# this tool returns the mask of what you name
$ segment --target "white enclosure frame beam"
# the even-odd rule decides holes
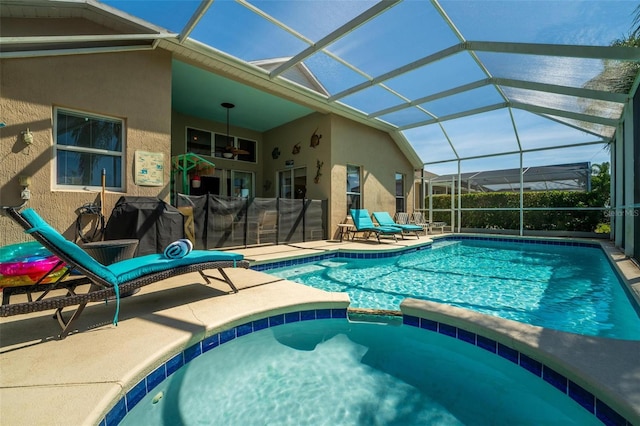
[[[624,119],[623,128],[624,126],[623,139],[624,139],[623,154],[624,157],[622,167],[624,175],[624,210],[619,212],[617,210],[615,214],[623,214],[622,218],[624,223],[624,252],[626,256],[633,257],[635,249],[634,232],[635,228],[634,211],[634,197],[635,185],[637,185],[637,178],[634,178],[634,161],[638,161],[637,156],[637,152],[634,156],[634,143],[635,131],[633,121],[633,99],[630,99],[625,109]]]

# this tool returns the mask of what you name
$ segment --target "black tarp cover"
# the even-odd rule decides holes
[[[162,253],[167,245],[176,240],[184,237],[184,217],[178,209],[155,197],[140,197],[122,196],[114,207],[105,229],[105,240],[124,239],[138,239],[139,243],[136,256],[140,256],[155,253]]]
[[[195,227],[195,247],[201,249],[208,249],[258,244],[278,244],[325,239],[326,200],[258,198],[249,199],[245,198],[221,196],[211,194],[200,196],[177,194],[177,207],[192,207]],[[277,232],[260,233],[261,220],[267,212],[277,212]]]

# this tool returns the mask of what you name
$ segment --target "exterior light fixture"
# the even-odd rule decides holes
[[[22,134],[23,142],[28,145],[31,145],[33,142],[33,135],[29,129],[28,127],[26,130],[26,131],[21,132]]]
[[[31,176],[22,175],[18,177],[18,179],[19,185],[23,188],[21,192],[21,199],[25,201],[29,200],[31,197],[31,193],[29,189],[29,187],[31,184]]]

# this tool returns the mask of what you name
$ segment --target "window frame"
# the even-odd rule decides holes
[[[227,178],[227,195],[229,196],[252,199],[255,198],[255,173],[251,171],[231,169],[227,171],[228,180]],[[241,190],[246,190],[247,192],[243,194],[242,192],[237,192],[238,189],[236,181],[240,179],[244,181],[243,177],[238,176],[248,177],[249,183],[249,188],[243,188],[243,185],[240,186]]]
[[[246,138],[232,135],[226,136],[226,134],[187,125],[185,127],[185,153],[192,153],[200,155],[204,155],[216,158],[233,161],[238,161],[255,164],[258,164],[258,144],[256,140]],[[200,132],[209,134],[209,147],[207,154],[194,152],[189,148],[190,141],[189,137],[190,131]],[[229,157],[224,156],[225,149],[229,144],[237,149],[246,149],[251,154],[240,154]]]
[[[289,199],[301,199],[306,197],[308,177],[307,172],[307,166],[300,166],[298,167],[290,168],[279,170],[277,172],[277,188],[276,192],[278,198]],[[304,179],[304,186],[297,185],[296,179]],[[305,188],[298,192],[297,189]],[[289,196],[287,196],[287,191],[288,189]]]
[[[99,185],[69,184],[58,184],[58,169],[60,165],[58,159],[58,151],[80,153],[97,154],[120,158],[120,186],[107,186],[106,189],[116,192],[125,192],[126,184],[126,170],[127,166],[126,157],[126,121],[122,118],[102,114],[90,113],[81,110],[70,108],[54,106],[53,111],[53,123],[52,136],[53,140],[52,153],[52,169],[51,184],[52,190],[72,191],[83,190],[99,190],[103,187]],[[120,134],[121,150],[117,151],[58,144],[58,115],[60,112],[85,118],[115,122],[119,122],[121,127]]]
[[[221,158],[226,160],[239,161],[255,164],[258,162],[258,154],[257,150],[258,144],[256,140],[230,135],[229,135],[228,140],[226,134],[216,132],[212,132],[212,139],[211,156],[217,158]],[[253,148],[253,154],[239,154],[228,158],[223,156],[224,150],[229,141],[234,148],[239,149]],[[218,142],[224,143],[219,145]],[[254,159],[249,159],[246,157],[252,158]]]
[[[213,139],[213,133],[209,130],[195,127],[191,126],[185,126],[185,153],[193,153],[199,155],[204,155],[211,156],[212,147]],[[208,153],[204,154],[197,152],[192,151],[190,148],[190,143],[193,141],[190,141],[190,131],[194,132],[192,131],[203,133],[209,133],[209,146]]]
[[[362,186],[362,167],[358,165],[352,164],[346,164],[346,201],[347,215],[351,214],[350,213],[350,209],[353,208],[361,209],[363,205],[362,194],[363,193]],[[358,176],[358,188],[361,190],[358,192],[350,191],[349,182],[349,167],[357,168]],[[349,196],[354,196],[358,198],[357,207],[352,207],[349,202]]]
[[[395,172],[394,187],[395,185],[395,203],[396,213],[402,212],[406,212],[406,208],[405,183],[405,176],[403,173]],[[399,209],[398,207],[400,201],[403,208]],[[400,188],[397,187],[400,182]],[[400,194],[398,193],[400,190]]]

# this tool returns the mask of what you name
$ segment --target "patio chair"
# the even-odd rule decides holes
[[[0,308],[0,316],[3,317],[55,309],[55,317],[63,330],[58,338],[63,339],[69,334],[72,325],[89,302],[104,301],[109,298],[115,298],[116,310],[113,324],[117,324],[121,293],[128,292],[173,276],[195,272],[199,273],[208,285],[212,278],[226,283],[235,294],[238,290],[223,268],[237,267],[248,268],[249,264],[241,254],[217,251],[194,250],[184,257],[176,259],[170,259],[161,254],[151,254],[121,261],[105,266],[93,258],[79,246],[65,238],[40,217],[33,209],[27,209],[20,213],[14,208],[5,208],[6,213],[11,217],[48,250],[57,256],[68,269],[55,283],[45,285],[37,283],[27,289],[28,301],[11,304],[3,304]],[[62,309],[69,306],[78,306],[67,321],[62,315]],[[81,273],[84,277],[68,281],[64,280],[71,270]],[[78,285],[90,283],[87,293],[75,293]],[[222,278],[206,275],[203,271],[217,269]],[[65,289],[66,295],[51,295],[52,290]],[[31,292],[42,292],[36,300],[32,300]]]
[[[430,222],[424,218],[423,213],[419,212],[414,212],[412,215],[412,222],[416,225],[420,226],[424,229],[425,233],[432,233],[433,228],[440,228],[442,233],[444,233],[444,229],[448,224],[445,222]]]
[[[257,236],[257,244],[260,244],[260,237],[263,235],[276,235],[278,230],[277,228],[278,214],[277,210],[267,210],[261,213],[258,223]]]
[[[409,213],[405,212],[397,212],[395,216],[395,222],[398,224],[410,224],[410,220]]]
[[[355,228],[354,234],[360,232],[365,233],[367,239],[371,233],[375,234],[378,241],[380,244],[380,235],[391,235],[397,243],[397,239],[396,235],[399,234],[404,238],[403,233],[401,228],[394,226],[376,226],[371,219],[371,218],[367,209],[351,209],[350,211],[356,230]]]
[[[422,232],[423,230],[422,226],[417,225],[413,224],[404,224],[396,223],[393,219],[388,212],[373,212],[373,216],[380,226],[394,226],[399,228],[405,233],[415,233],[416,237],[419,238],[418,232]]]

